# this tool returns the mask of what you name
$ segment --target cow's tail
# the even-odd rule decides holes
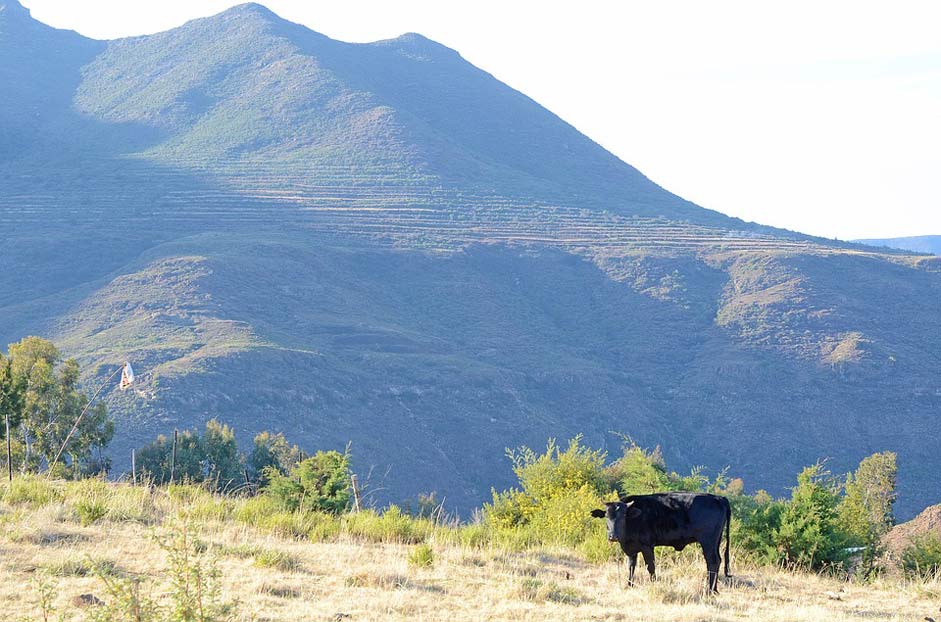
[[[731,514],[731,506],[727,498],[725,501],[726,509],[726,544],[724,560],[725,569],[725,577],[731,577],[729,566],[730,558],[730,536]]]

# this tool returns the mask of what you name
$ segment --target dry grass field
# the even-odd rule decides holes
[[[218,520],[218,504],[211,499],[173,500],[164,491],[124,487],[104,501],[87,495],[7,495],[0,511],[0,620],[92,620],[96,607],[80,604],[77,597],[88,593],[106,602],[110,598],[104,582],[110,577],[129,577],[140,581],[142,595],[167,603],[172,581],[167,551],[159,545],[162,536],[185,533],[197,560],[217,570],[222,601],[233,604],[228,619],[241,621],[490,620],[671,620],[684,621],[779,620],[876,621],[941,619],[941,581],[915,582],[886,578],[865,585],[814,575],[748,567],[733,561],[734,580],[720,584],[720,595],[703,594],[704,566],[697,554],[663,556],[659,580],[648,582],[644,572],[638,587],[625,588],[625,568],[615,563],[591,564],[564,550],[541,549],[518,551],[447,544],[433,534],[428,543],[432,554],[421,557],[423,545],[370,542],[342,534],[324,542],[283,538],[231,520]],[[44,593],[50,602],[43,611]]]

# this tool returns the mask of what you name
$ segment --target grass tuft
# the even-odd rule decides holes
[[[435,557],[433,550],[428,544],[419,544],[411,550],[408,556],[408,562],[410,566],[421,568],[430,568],[434,565]]]
[[[261,568],[270,568],[285,572],[295,572],[302,567],[301,560],[297,557],[284,551],[275,549],[261,549],[256,552],[253,557],[255,566]]]

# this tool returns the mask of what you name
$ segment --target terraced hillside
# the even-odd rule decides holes
[[[344,44],[282,20],[258,5],[245,5],[158,35],[102,43],[40,25],[16,2],[0,0],[0,56],[0,89],[10,101],[0,111],[0,344],[34,333],[48,335],[101,379],[129,358],[143,378],[135,391],[107,397],[120,421],[114,461],[119,471],[131,446],[162,432],[217,417],[233,423],[244,441],[258,429],[281,429],[310,448],[353,444],[354,460],[380,501],[436,490],[456,509],[468,509],[511,481],[503,448],[582,433],[595,445],[619,442],[610,431],[626,432],[644,445],[662,444],[670,465],[693,466],[691,456],[780,494],[797,467],[829,456],[834,471],[844,472],[873,450],[892,449],[901,456],[902,516],[936,500],[941,460],[935,448],[941,388],[938,380],[940,265],[937,258],[823,240],[728,218],[671,195],[528,98],[462,60],[457,53],[415,34],[372,44]]]

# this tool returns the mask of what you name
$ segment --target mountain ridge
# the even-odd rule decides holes
[[[941,255],[941,235],[926,235],[924,236],[913,236],[897,238],[869,239],[865,239],[855,240],[855,242],[871,246],[893,248],[898,250],[935,255]]]

